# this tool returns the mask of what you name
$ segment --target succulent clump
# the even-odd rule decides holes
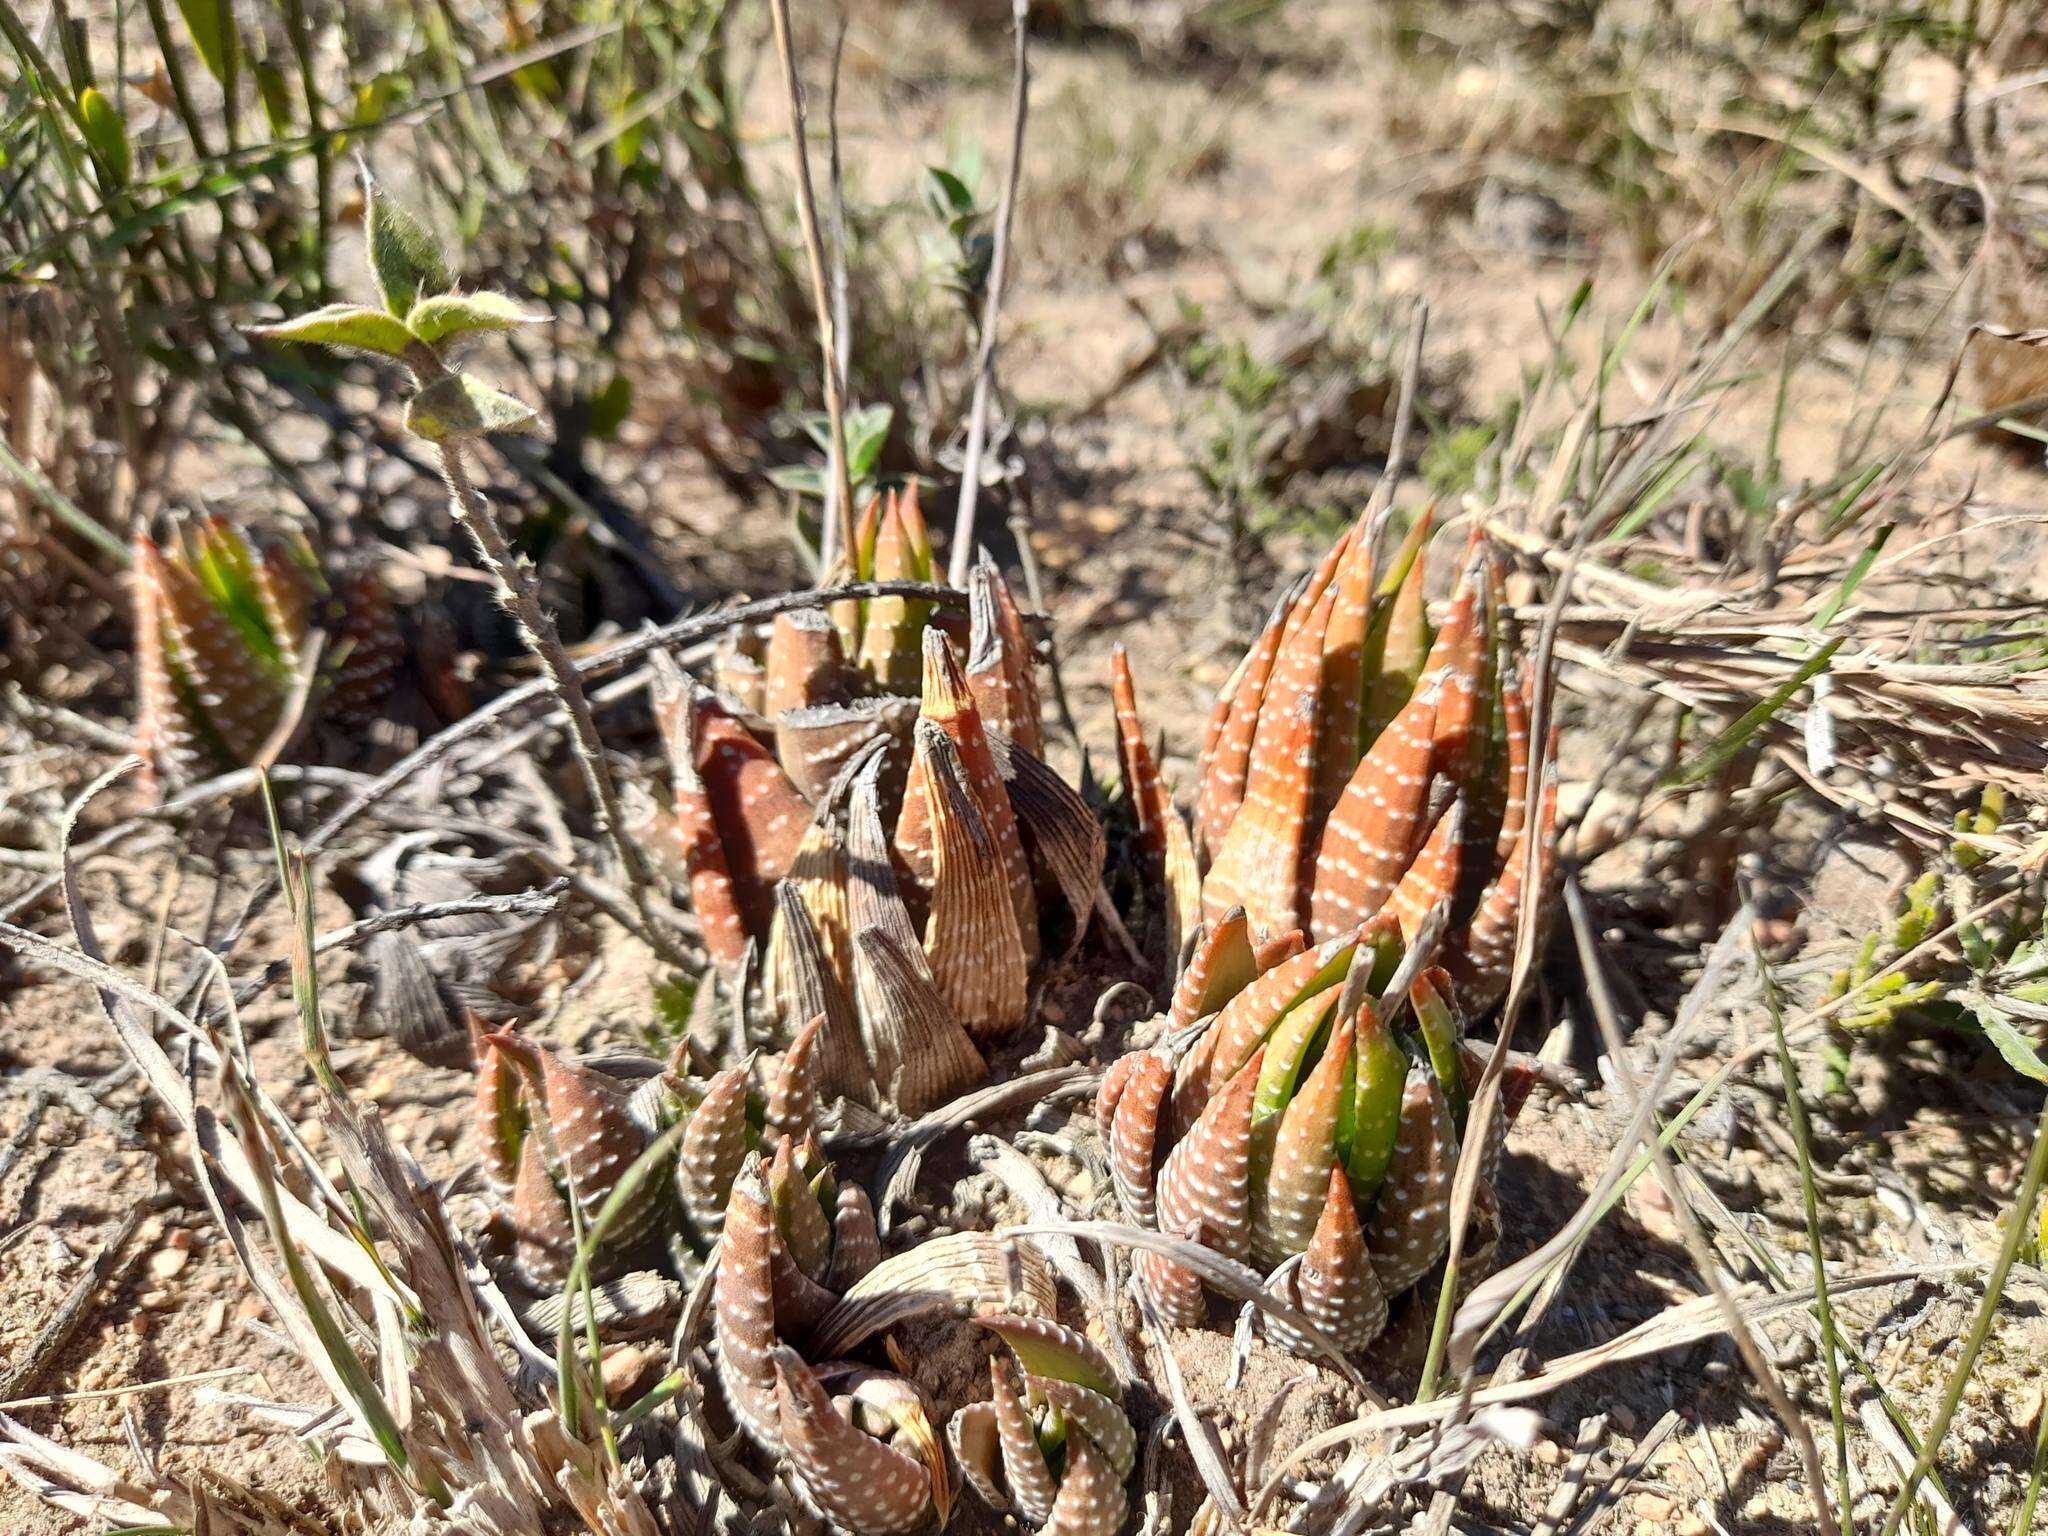
[[[1210,923],[1242,905],[1259,940],[1299,930],[1314,942],[1333,939],[1386,912],[1405,943],[1413,944],[1440,910],[1442,957],[1466,1011],[1476,1016],[1495,1004],[1505,989],[1534,841],[1539,888],[1549,872],[1556,792],[1548,779],[1531,795],[1529,724],[1538,681],[1517,657],[1503,602],[1504,573],[1495,552],[1476,538],[1457,577],[1442,627],[1432,633],[1424,600],[1426,515],[1382,564],[1371,521],[1361,519],[1328,552],[1302,588],[1281,604],[1216,701],[1202,743],[1190,843],[1201,874],[1198,915]]]
[[[1254,1267],[1340,1351],[1360,1351],[1382,1334],[1394,1309],[1445,1255],[1467,1090],[1480,1065],[1464,1041],[1466,1021],[1492,1008],[1504,993],[1531,867],[1540,894],[1551,864],[1556,792],[1546,778],[1530,814],[1530,719],[1537,680],[1515,657],[1496,556],[1475,539],[1434,634],[1423,601],[1425,517],[1381,568],[1370,521],[1355,524],[1276,613],[1217,701],[1204,741],[1192,828],[1180,819],[1145,743],[1126,661],[1115,657],[1112,678],[1126,791],[1174,933],[1189,936],[1160,1041],[1111,1065],[1096,1103],[1120,1202],[1132,1221]],[[1192,1326],[1207,1311],[1202,1277],[1166,1253],[1140,1251],[1136,1271],[1169,1323]],[[1517,1067],[1485,1153],[1474,1210],[1483,1234],[1498,1228],[1492,1164],[1533,1079]],[[1276,1325],[1279,1342],[1305,1354],[1319,1341]]]
[[[358,726],[370,718],[393,678],[404,648],[392,607],[374,571],[361,565],[328,573],[304,538],[288,532],[259,538],[217,516],[189,523],[164,543],[140,532],[133,544],[132,594],[140,709],[136,740],[138,753],[161,782],[174,787],[209,773],[269,760],[297,722],[287,717],[295,697],[305,686],[307,705],[338,727]],[[299,674],[310,662],[318,667],[310,679]],[[324,645],[311,650],[317,632]]]
[[[716,692],[663,658],[657,662],[654,706],[667,750],[672,798],[651,817],[649,842],[686,892],[718,975],[735,988],[757,974],[767,1012],[791,1030],[821,1015],[820,1089],[870,1107],[920,1114],[959,1094],[986,1075],[986,1052],[1025,1024],[1041,980],[1086,935],[1104,857],[1104,835],[1088,803],[1043,761],[1035,662],[1018,611],[998,573],[985,562],[974,574],[965,647],[925,599],[877,598],[782,617],[770,628],[758,677]],[[908,497],[879,513],[872,567],[897,570],[899,546],[931,559]],[[887,688],[915,682],[915,699]]]

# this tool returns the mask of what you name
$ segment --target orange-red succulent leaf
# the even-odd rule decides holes
[[[1426,690],[1408,703],[1388,725],[1353,775],[1324,827],[1316,860],[1310,907],[1310,932],[1320,939],[1346,930],[1375,915],[1384,906],[1413,860],[1428,796],[1437,702],[1434,692]]]

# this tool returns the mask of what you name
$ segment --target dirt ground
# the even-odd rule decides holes
[[[1388,304],[1430,303],[1429,351],[1475,419],[1494,410],[1551,351],[1547,325],[1585,278],[1610,329],[1632,309],[1645,276],[1632,251],[1569,218],[1562,236],[1528,237],[1443,191],[1456,150],[1422,129],[1465,108],[1417,91],[1485,97],[1511,58],[1417,86],[1385,52],[1377,6],[1293,5],[1274,45],[1255,58],[1156,69],[1115,41],[1044,46],[1035,56],[1035,127],[1003,370],[1011,396],[1028,407],[1015,444],[1032,490],[1027,517],[1073,710],[1096,753],[1109,742],[1106,658],[1113,643],[1133,651],[1147,711],[1185,785],[1207,703],[1282,579],[1309,563],[1323,535],[1304,521],[1280,526],[1249,569],[1234,560],[1185,452],[1171,386],[1140,365],[1183,300],[1247,315],[1246,295],[1280,297],[1327,245],[1368,221],[1392,232],[1380,279]],[[289,1435],[258,1424],[234,1399],[322,1400],[216,1236],[84,985],[0,956],[0,1380],[33,1355],[32,1385],[0,1413],[116,1468],[149,1458],[177,1476],[245,1481],[309,1516],[325,1508],[326,1473]],[[1820,1107],[1829,1260],[1850,1275],[1914,1269],[1919,1277],[1844,1298],[1846,1323],[1909,1425],[1930,1418],[1980,1292],[1958,1264],[1995,1251],[2032,1112],[2006,1076],[1960,1042],[1927,1039],[1857,1063],[1848,1093]],[[1600,1531],[1762,1533],[1813,1528],[1796,1453],[1724,1338],[1590,1376],[1539,1400],[1540,1438],[1482,1453],[1465,1482],[1457,1529],[1529,1530],[1569,1466],[1581,1425],[1593,1418],[1603,1464],[1620,1462],[1668,1412],[1678,1415]],[[921,6],[890,5],[854,28],[842,117],[857,198],[885,201],[958,141],[1001,141],[1007,88],[1003,34]],[[1539,1097],[1509,1140],[1503,1260],[1531,1250],[1566,1220],[1607,1162],[1628,1112],[1596,1066],[1591,1019],[1561,957],[1524,1033],[1590,1077],[1576,1101]],[[2048,1355],[2048,1282],[2023,1265],[1937,1466],[1968,1530],[2007,1530],[2026,1484]],[[1524,1345],[1540,1363],[1591,1347],[1702,1291],[1667,1204],[1646,1179],[1594,1234],[1568,1286]],[[1683,1140],[1685,1163],[1758,1245],[1803,1274],[1805,1226],[1768,1055]],[[187,935],[211,931],[227,899],[174,845],[89,862],[85,889],[116,964],[147,980],[184,974]],[[461,1165],[465,1074],[423,1066],[382,1040],[362,1038],[339,1051],[340,1073],[436,1175]],[[1708,932],[1648,938],[1631,916],[1632,871],[1620,857],[1585,871],[1618,960],[1642,991],[1637,1068],[1658,1048]],[[737,508],[681,463],[668,509],[679,562],[727,587],[766,591],[789,577],[773,531],[733,530]],[[7,761],[0,816],[10,847],[46,850],[54,808],[113,756],[23,749]],[[575,1047],[628,1039],[644,969],[620,954],[547,1000],[551,1037]],[[1984,501],[2037,505],[2045,484],[2037,459],[1970,439],[1942,450],[1921,481],[1929,504],[1968,488]],[[1778,435],[1791,474],[1825,471],[1857,385],[1846,370],[1801,389]],[[1347,1417],[1330,1379],[1259,1346],[1251,1399],[1301,1378],[1269,1444],[1286,1447]],[[1752,980],[1730,988],[1696,1034],[1678,1081],[1694,1085],[1767,1025]],[[288,1108],[304,1075],[282,987],[246,1011],[260,1069]],[[1809,1422],[1825,1437],[1828,1413],[1818,1348],[1789,1324],[1768,1338]],[[1197,1401],[1223,1398],[1227,1318],[1180,1343]],[[1863,1434],[1857,1440],[1858,1515],[1869,1521],[1900,1484],[1900,1463]],[[19,1536],[97,1529],[0,1485],[0,1531]],[[70,1340],[46,1356],[37,1343],[95,1260],[125,1233]],[[1616,722],[1592,704],[1576,707],[1566,769],[1592,774]],[[1715,438],[1751,447],[1770,426],[1769,395],[1724,410]],[[1946,365],[1931,352],[1896,360],[1904,397],[1930,399]],[[1798,912],[1789,947],[1836,938],[1843,925],[1822,910]],[[47,873],[27,857],[0,872],[0,904]],[[329,998],[337,1017],[353,1013],[360,981],[336,963]],[[14,920],[68,937],[57,902],[44,897]],[[1636,358],[1651,373],[1683,344],[1652,331]],[[1866,904],[1900,874],[1890,866],[1846,884]],[[261,930],[240,951],[237,975],[271,957]],[[260,848],[259,825],[217,829]],[[1401,1401],[1404,1378],[1390,1363],[1382,1384]],[[332,897],[322,927],[348,920]]]

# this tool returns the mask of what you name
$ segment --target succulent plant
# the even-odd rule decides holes
[[[977,1320],[1004,1340],[1010,1354],[990,1358],[991,1399],[962,1407],[948,1423],[948,1441],[965,1480],[994,1511],[1016,1513],[1023,1522],[1059,1536],[1112,1536],[1122,1526],[1127,1506],[1123,1485],[1135,1463],[1136,1435],[1120,1403],[1120,1388],[1109,1362],[1087,1337],[1049,1319],[999,1314]]]
[[[847,643],[844,614],[785,615],[769,635],[759,695],[768,721],[660,659],[653,698],[669,761],[673,803],[654,819],[652,838],[688,893],[711,958],[729,984],[741,984],[757,956],[767,1009],[789,1029],[823,1016],[817,1063],[821,1088],[868,1105],[917,1114],[951,1098],[985,1074],[984,1049],[1022,1026],[1044,964],[1078,944],[1089,922],[1104,855],[1103,834],[1084,800],[1039,758],[1038,690],[1020,616],[996,570],[984,562],[971,583],[972,630],[964,658],[943,628],[897,599],[871,599]],[[877,566],[929,550],[901,506],[880,516],[872,557]],[[919,700],[866,690],[866,680],[895,680],[906,652],[918,661]]]
[[[1515,662],[1507,626],[1499,620],[1502,573],[1490,549],[1476,538],[1455,586],[1442,629],[1431,636],[1423,590],[1429,517],[1423,516],[1381,570],[1371,521],[1362,519],[1328,552],[1304,585],[1279,607],[1216,701],[1204,734],[1190,842],[1201,869],[1200,914],[1212,923],[1241,905],[1258,941],[1299,931],[1315,942],[1337,938],[1385,912],[1410,943],[1440,905],[1449,926],[1441,957],[1469,1014],[1485,1012],[1504,992],[1523,893],[1529,836],[1537,837],[1547,870],[1555,818],[1554,789],[1546,783],[1532,818],[1527,802],[1529,717],[1537,680]]]
[[[823,1287],[800,1279],[803,1252],[818,1241],[799,1198],[794,1221],[773,1164],[752,1153],[734,1180],[720,1240],[712,1303],[719,1381],[735,1422],[750,1441],[786,1465],[795,1489],[832,1525],[855,1536],[892,1536],[947,1523],[954,1495],[930,1400],[912,1380],[843,1359],[810,1365],[794,1340],[828,1351],[851,1347],[887,1328],[947,1313],[966,1316],[1004,1337],[1026,1372],[1021,1384],[997,1361],[995,1401],[967,1406],[949,1428],[959,1465],[984,1497],[1000,1504],[999,1479],[1009,1481],[1027,1518],[1072,1536],[1107,1536],[1119,1526],[1136,1440],[1117,1403],[1114,1376],[1091,1342],[1052,1320],[1052,1285],[1043,1257],[998,1235],[966,1232],[927,1241],[854,1277],[837,1296],[838,1278],[828,1269]],[[775,1162],[788,1159],[786,1137]]]
[[[1385,914],[1311,948],[1295,935],[1261,953],[1252,943],[1248,917],[1237,908],[1198,939],[1168,1020],[1199,1010],[1203,1020],[1111,1065],[1096,1102],[1119,1200],[1132,1220],[1273,1273],[1272,1285],[1346,1351],[1363,1349],[1386,1328],[1390,1308],[1438,1262],[1446,1248],[1466,1083],[1480,1069],[1463,1042],[1449,974],[1403,962],[1398,922]],[[1149,1249],[1136,1255],[1135,1268],[1169,1322],[1192,1327],[1206,1311],[1202,1283],[1194,1270]],[[1534,1075],[1520,1064],[1511,1072],[1482,1178],[1481,1203],[1489,1202],[1499,1135],[1524,1101]],[[1279,1342],[1307,1354],[1308,1342],[1282,1329]]]
[[[788,1230],[787,1272],[776,1280],[812,1314],[823,1286],[844,1289],[880,1259],[874,1212],[859,1185],[837,1183],[817,1144],[814,1058],[822,1021],[813,1020],[779,1061],[764,1095],[754,1093],[748,1067],[731,1067],[699,1080],[679,1070],[680,1061],[633,1082],[591,1065],[569,1061],[506,1030],[486,1033],[471,1022],[477,1049],[474,1126],[485,1177],[507,1202],[515,1265],[528,1286],[544,1291],[561,1286],[574,1256],[577,1222],[568,1205],[571,1190],[587,1223],[665,1127],[683,1121],[674,1165],[665,1178],[644,1180],[629,1207],[613,1222],[593,1256],[592,1274],[601,1280],[643,1263],[666,1261],[689,1273],[718,1241],[737,1177],[749,1155],[768,1153],[765,1177],[776,1222]]]
[[[139,533],[134,543],[133,596],[140,705],[136,749],[161,781],[174,786],[209,772],[252,763],[275,743],[315,629],[327,632],[312,703],[337,725],[359,723],[385,692],[403,651],[390,604],[373,572],[355,567],[329,580],[304,539],[288,533],[260,541],[220,518],[209,516],[190,523],[168,544]]]

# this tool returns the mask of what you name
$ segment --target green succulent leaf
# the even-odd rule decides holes
[[[502,331],[525,325],[544,323],[547,317],[525,313],[511,298],[493,291],[469,293],[442,293],[423,298],[411,307],[404,325],[421,341],[432,345],[450,337],[473,331]]]
[[[80,117],[88,143],[116,185],[125,185],[130,179],[133,161],[131,145],[124,117],[108,98],[95,87],[88,87],[79,95],[78,104]]]
[[[404,316],[425,296],[446,293],[454,284],[437,241],[415,218],[392,200],[365,175],[368,204],[366,219],[369,265],[380,296],[391,316]]]
[[[261,339],[286,343],[321,345],[373,352],[394,357],[401,356],[416,338],[405,322],[367,306],[335,303],[278,324],[248,328],[248,334]]]
[[[408,430],[430,441],[472,438],[494,433],[532,430],[539,418],[532,409],[510,395],[465,375],[449,374],[423,388],[408,405],[405,421]]]

